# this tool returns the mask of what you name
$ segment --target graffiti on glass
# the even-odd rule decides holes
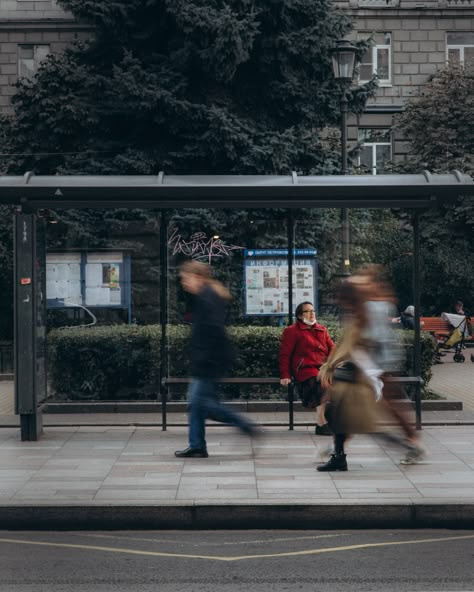
[[[192,234],[188,240],[184,239],[177,227],[172,227],[168,243],[172,250],[172,255],[181,254],[197,260],[207,260],[210,264],[213,258],[220,258],[230,256],[232,251],[245,249],[243,247],[232,245],[227,245],[217,236],[209,237],[203,232],[197,232]]]

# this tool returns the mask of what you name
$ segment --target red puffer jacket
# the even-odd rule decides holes
[[[312,326],[307,325],[298,319],[296,323],[286,328],[283,333],[280,347],[279,358],[280,378],[282,379],[294,377],[297,382],[302,382],[313,376],[317,376],[319,372],[319,367],[326,361],[329,354],[334,347],[334,343],[325,326],[316,323]]]

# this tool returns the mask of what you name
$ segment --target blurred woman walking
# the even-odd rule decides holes
[[[376,423],[376,411],[375,407],[379,381],[368,353],[364,332],[368,324],[364,292],[350,279],[345,281],[338,287],[338,300],[345,329],[343,336],[332,352],[327,362],[321,367],[319,378],[322,387],[328,391],[329,400],[326,406],[326,414],[330,427],[334,434],[334,451],[329,460],[317,467],[317,471],[347,471],[348,467],[346,458],[345,445],[349,437],[353,434],[374,432]]]

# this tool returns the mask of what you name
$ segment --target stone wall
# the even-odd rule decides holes
[[[0,19],[11,19],[32,20],[50,18],[71,19],[71,15],[60,8],[54,0],[1,0],[0,5]]]

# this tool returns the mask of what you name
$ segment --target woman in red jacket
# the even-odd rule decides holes
[[[303,406],[310,409],[316,408],[317,412],[316,427],[316,434],[323,435],[332,435],[324,416],[324,406],[322,402],[322,390],[317,378],[321,365],[325,363],[334,346],[334,342],[329,335],[327,328],[317,323],[313,303],[306,301],[299,304],[296,309],[296,322],[284,330],[282,337],[279,355],[280,383],[283,387],[289,385],[292,376],[298,385]]]

